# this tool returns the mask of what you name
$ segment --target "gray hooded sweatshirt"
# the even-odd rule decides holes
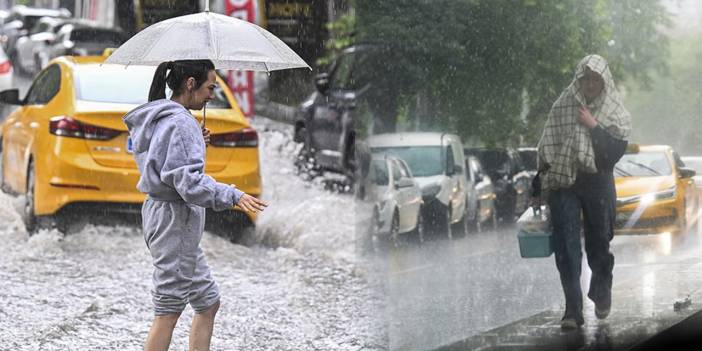
[[[133,110],[123,118],[128,127],[138,168],[141,176],[137,186],[138,190],[155,200],[173,201],[181,199],[188,203],[220,211],[230,208],[238,202],[243,192],[230,185],[219,183],[204,173],[205,145],[199,124],[189,111],[180,104],[167,99],[159,99],[140,106]]]
[[[124,120],[129,129],[137,164],[141,174],[137,189],[149,195],[142,208],[144,238],[153,259],[153,299],[156,315],[180,313],[188,303],[200,314],[219,300],[219,288],[211,275],[203,252],[199,245],[205,223],[205,208],[220,210],[228,209],[238,202],[243,193],[232,186],[219,183],[204,173],[205,145],[200,126],[188,110],[178,103],[165,99],[161,99],[139,106],[125,116]]]

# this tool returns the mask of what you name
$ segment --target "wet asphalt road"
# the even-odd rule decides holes
[[[515,224],[502,224],[497,230],[471,234],[455,240],[436,239],[420,245],[410,244],[377,254],[377,262],[388,269],[387,289],[390,348],[396,350],[419,350],[435,348],[549,310],[562,311],[564,303],[554,257],[525,259],[520,257]],[[702,239],[696,228],[692,228],[688,234],[679,237],[668,234],[627,236],[616,236],[611,243],[615,257],[614,287],[644,279],[655,265],[671,263],[702,251]],[[584,256],[581,281],[585,294],[589,285],[590,272]],[[651,281],[650,292],[675,288],[657,285]],[[590,302],[585,298],[585,309],[592,308]]]

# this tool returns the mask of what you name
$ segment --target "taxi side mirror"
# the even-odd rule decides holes
[[[688,168],[684,167],[680,167],[678,171],[681,178],[691,178],[695,176],[696,175],[696,171],[693,169]]]
[[[10,90],[5,90],[1,92],[0,93],[0,104],[17,105],[24,105],[24,102],[19,99],[19,90],[17,89],[8,89]]]

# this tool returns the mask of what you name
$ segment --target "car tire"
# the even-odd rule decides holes
[[[688,225],[687,214],[687,202],[685,201],[684,200],[682,210],[683,208],[681,222],[678,228],[670,233],[674,236],[680,236],[685,234],[688,232],[687,223]]]
[[[482,210],[480,206],[480,201],[476,206],[475,214],[475,218],[473,219],[472,224],[473,230],[477,233],[481,233],[483,229],[482,224],[482,222],[480,216]]]
[[[297,143],[306,143],[307,137],[307,128],[303,125],[305,124],[300,124],[296,129],[293,137],[293,141]]]
[[[496,231],[498,228],[498,220],[496,211],[493,207],[492,211],[491,220],[491,225],[493,230]]]
[[[426,232],[425,233],[426,229],[424,222],[423,210],[421,207],[418,213],[417,223],[414,230],[412,235],[414,239],[417,243],[422,244],[424,243],[424,239]]]
[[[470,226],[470,222],[468,219],[467,206],[462,218],[458,223],[457,222],[454,226],[452,233],[456,238],[461,238],[466,236],[470,231],[469,226]]]
[[[446,235],[449,240],[453,240],[453,229],[451,223],[452,212],[451,207],[450,208],[449,206],[445,212],[445,220],[444,227],[446,231]]]
[[[390,229],[389,238],[391,241],[394,247],[396,248],[400,246],[399,229],[399,215],[397,211],[398,210],[395,210],[393,215]]]
[[[5,193],[9,193],[9,190],[5,184],[4,179],[4,157],[2,147],[2,139],[0,139],[0,191],[4,192]]]
[[[37,218],[35,214],[35,174],[33,162],[34,161],[30,160],[27,172],[27,180],[25,196],[25,201],[23,213],[23,218],[25,226],[27,232],[30,236],[36,233],[37,229]]]

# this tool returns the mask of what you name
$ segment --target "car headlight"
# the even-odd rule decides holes
[[[672,187],[667,189],[660,192],[655,193],[655,196],[656,200],[661,200],[675,198],[677,194],[677,188],[678,187],[674,186]]]
[[[675,198],[677,194],[677,188],[678,187],[674,186],[659,192],[645,193],[647,194],[626,197],[617,198],[617,206],[625,205],[638,202],[644,205],[648,205],[656,201],[670,199]]]
[[[422,188],[422,196],[425,197],[432,197],[436,195],[440,192],[441,188],[441,184],[432,184]]]

